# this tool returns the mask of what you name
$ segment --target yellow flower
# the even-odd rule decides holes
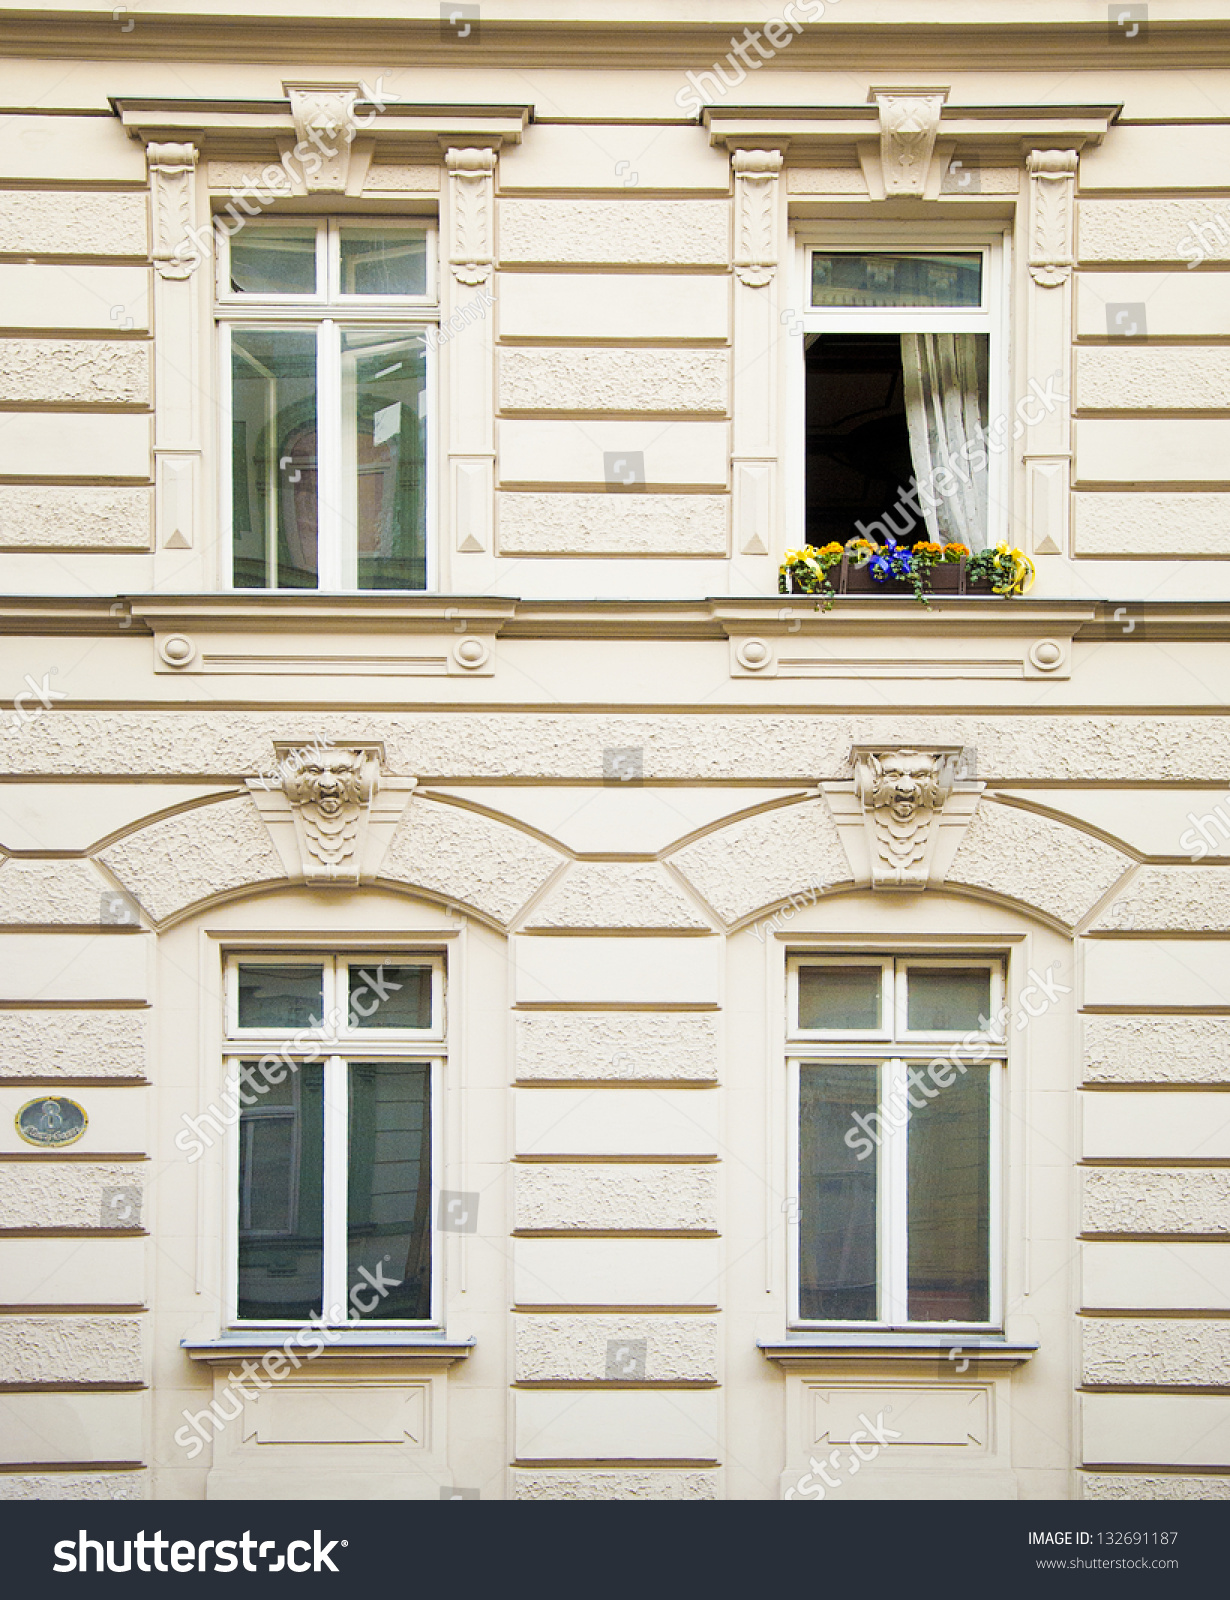
[[[969,548],[960,542],[951,542],[944,545],[943,550],[946,557],[950,560],[957,560],[969,556],[970,552]]]

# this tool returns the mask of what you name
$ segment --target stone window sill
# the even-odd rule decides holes
[[[954,1375],[970,1370],[1011,1369],[1031,1361],[1039,1345],[983,1334],[966,1335],[883,1331],[861,1333],[845,1330],[831,1333],[800,1333],[777,1340],[758,1340],[758,1346],[766,1358],[787,1370],[901,1364],[911,1368],[941,1366],[946,1374],[950,1366]]]
[[[469,1357],[476,1340],[452,1340],[428,1334],[342,1330],[334,1340],[325,1339],[323,1350],[316,1350],[314,1340],[322,1335],[315,1333],[302,1347],[294,1338],[295,1330],[262,1329],[244,1333],[232,1332],[213,1340],[181,1340],[181,1347],[190,1359],[213,1365],[227,1365],[245,1359],[259,1360],[271,1353],[282,1351],[289,1340],[302,1366],[318,1359],[337,1360],[365,1359],[400,1362],[423,1366],[449,1366]]]

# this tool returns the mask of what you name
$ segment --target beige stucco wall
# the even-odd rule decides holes
[[[675,23],[674,8],[484,0],[484,13],[525,24],[467,54],[440,37],[437,7],[357,8],[353,37],[314,32],[329,7],[266,1],[276,43],[243,31],[260,19],[183,3],[165,11],[212,15],[208,46],[142,15],[121,42],[110,7],[38,28],[0,4],[0,1498],[435,1496],[460,1485],[489,1498],[777,1499],[806,1471],[832,1406],[890,1407],[909,1422],[846,1497],[1224,1498],[1230,1461],[1230,840],[1210,825],[1203,853],[1184,840],[1197,818],[1230,815],[1225,607],[1230,601],[1227,131],[1198,106],[1225,102],[1227,74],[1194,42],[1128,68],[1104,23],[1064,4],[939,4],[929,40],[896,31],[895,7],[845,0],[716,107],[708,125],[679,107],[687,74],[763,20],[720,0],[703,27]],[[433,528],[437,592],[426,597],[231,596],[220,590],[218,378],[209,269],[167,275],[159,178],[142,145],[195,138],[200,146],[186,214],[201,223],[276,152],[291,123],[284,84],[379,82],[406,107],[457,107],[446,126],[377,127],[349,192],[279,202],[282,211],[413,214],[439,221],[441,315],[493,294],[489,312],[439,350]],[[450,1057],[438,1106],[442,1187],[480,1196],[475,1234],[435,1234],[449,1359],[429,1351],[330,1352],[246,1405],[212,1445],[190,1454],[175,1434],[228,1386],[228,1368],[184,1353],[222,1332],[232,1183],[223,1145],[189,1162],[175,1138],[221,1087],[220,956],[243,942],[376,948],[400,939],[447,953]],[[792,948],[994,950],[1008,959],[1010,994],[1050,965],[1065,997],[1011,1037],[1002,1175],[1004,1331],[1020,1362],[909,1360],[901,1349],[769,1360],[788,1339],[789,1127],[783,1062],[783,973]],[[1055,374],[1072,412],[1014,449],[1010,541],[1039,576],[1029,597],[935,603],[842,600],[830,614],[777,594],[778,560],[799,541],[798,238],[829,226],[975,223],[1009,238],[1010,403]],[[849,825],[850,749],[958,746],[972,755],[968,811],[952,823],[950,851],[919,895],[874,890],[859,824]],[[360,883],[342,889],[304,883],[291,829],[250,781],[273,770],[276,740],[380,743],[386,811],[373,818]],[[885,83],[949,86],[934,160],[977,159],[978,193],[882,198],[884,162],[868,88]],[[12,1127],[19,1106],[42,1092],[77,1099],[89,1112],[72,1150],[34,1153]],[[499,149],[476,237],[463,238],[445,147]],[[1080,150],[1059,223],[1040,224],[1028,149]],[[171,101],[284,104],[283,125],[225,133]],[[784,162],[761,215],[731,151],[777,144]],[[609,492],[605,453],[643,452],[643,492]],[[1146,307],[1147,333],[1114,339],[1106,306]],[[609,1347],[644,1341],[643,1371],[612,1377]],[[998,132],[958,127],[960,107],[999,108]],[[1009,41],[961,32],[1029,11]],[[640,776],[622,782],[610,752],[639,751]],[[733,127],[739,105],[798,111]],[[104,897],[130,896],[135,920],[106,920]],[[816,107],[842,106],[847,123],[819,129]]]

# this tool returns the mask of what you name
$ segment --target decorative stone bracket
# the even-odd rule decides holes
[[[190,239],[195,217],[195,173],[198,157],[197,146],[191,143],[149,143],[146,148],[151,197],[153,242],[152,257],[155,269],[161,278],[176,280],[188,279],[197,262],[184,248],[184,241]]]
[[[734,150],[731,156],[735,190],[735,218],[736,240],[734,267],[739,281],[750,287],[763,287],[770,283],[776,271],[778,255],[775,219],[778,180],[784,162],[781,150],[763,149]]]
[[[444,156],[450,182],[450,263],[454,277],[461,283],[476,286],[486,281],[491,274],[493,255],[493,195],[497,151],[493,148],[449,148]]]
[[[899,891],[918,891],[943,882],[984,784],[957,779],[962,748],[955,746],[896,747],[854,746],[851,753],[853,781],[822,786],[859,886]]]
[[[345,193],[347,189],[352,147],[356,131],[355,108],[360,86],[309,86],[297,87],[286,85],[286,91],[291,107],[298,143],[315,148],[319,166],[310,176],[304,167],[306,188],[312,193]]]
[[[911,196],[922,197],[926,190],[943,106],[948,96],[948,89],[873,88],[869,96],[878,108],[880,124],[880,153],[885,197]]]
[[[336,745],[275,740],[276,776],[250,780],[247,786],[290,875],[311,885],[353,887],[375,877],[387,845],[415,786],[414,778],[381,778],[382,746],[374,742]]]
[[[1030,184],[1029,249],[1029,271],[1034,282],[1044,288],[1059,287],[1071,277],[1074,259],[1073,240],[1074,188],[1079,154],[1075,149],[1034,149],[1027,154],[1027,168]]]

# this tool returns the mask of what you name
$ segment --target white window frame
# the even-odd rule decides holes
[[[432,1329],[443,1327],[443,1257],[435,1233],[444,1161],[443,1100],[447,1054],[445,1002],[445,955],[436,950],[344,949],[329,953],[316,950],[247,947],[227,953],[224,968],[224,1094],[236,1087],[241,1064],[284,1049],[291,1058],[324,1069],[324,1142],[322,1308],[323,1325],[354,1331]],[[351,1316],[335,1321],[329,1314],[336,1305],[350,1309],[345,1232],[350,1064],[367,1062],[420,1063],[429,1067],[430,1161],[431,1303],[426,1319],[376,1319]],[[355,1029],[327,1026],[332,1005],[346,1004],[346,968],[351,964],[374,965],[430,965],[432,967],[432,1026],[427,1029]],[[292,1043],[299,1029],[237,1029],[237,967],[242,964],[323,966],[324,1025],[300,1048]],[[299,1328],[305,1324],[295,1319],[252,1319],[239,1317],[240,1117],[236,1117],[226,1139],[225,1314],[227,1325],[242,1330]],[[321,1047],[313,1060],[308,1060],[313,1042]]]
[[[434,341],[426,339],[424,395],[428,422],[425,468],[425,589],[408,591],[358,589],[356,530],[342,509],[349,504],[341,424],[344,404],[341,363],[341,330],[391,324],[411,335],[439,327],[438,230],[429,219],[350,215],[260,218],[246,225],[268,231],[316,227],[317,291],[311,294],[243,293],[230,288],[230,237],[219,241],[216,267],[215,320],[217,328],[219,417],[218,457],[221,464],[221,584],[234,590],[233,550],[232,330],[239,328],[315,331],[317,358],[317,586],[315,590],[243,589],[239,593],[427,593],[438,588],[438,540],[436,534],[438,426],[438,352]],[[368,227],[426,233],[427,292],[422,295],[342,294],[340,287],[340,239],[342,227]]]
[[[965,956],[948,949],[932,955],[925,952],[870,955],[866,952],[812,954],[801,951],[786,956],[787,1153],[788,1194],[800,1196],[800,1112],[802,1068],[814,1065],[865,1065],[880,1070],[879,1103],[884,1104],[907,1079],[908,1067],[924,1067],[972,1030],[907,1033],[899,1024],[906,1016],[906,986],[910,966],[990,967],[991,974],[992,1021],[1004,1004],[1007,956],[988,956],[984,949]],[[934,1322],[908,1320],[908,1137],[886,1137],[877,1151],[877,1276],[880,1316],[875,1320],[806,1319],[801,1315],[799,1258],[801,1214],[798,1202],[786,1209],[789,1326],[803,1330],[922,1333],[967,1331],[980,1334],[1002,1330],[1005,1259],[1003,1235],[1005,1112],[1008,1058],[1006,1034],[992,1030],[978,1033],[977,1047],[987,1049],[984,1060],[969,1063],[968,1071],[987,1071],[989,1083],[988,1244],[989,1301],[987,1321]],[[894,969],[885,1014],[894,1021],[887,1039],[877,1030],[805,1030],[798,1027],[798,969],[803,966],[875,965],[883,962]]]
[[[808,221],[795,224],[794,279],[802,323],[795,356],[790,360],[788,453],[791,491],[787,496],[787,547],[802,548],[806,541],[806,334],[815,333],[870,332],[964,332],[989,334],[988,389],[988,428],[1001,417],[1011,420],[1011,224],[956,220],[913,223],[894,221]],[[812,307],[811,302],[811,257],[815,251],[881,252],[901,254],[979,253],[983,256],[982,303],[979,307]],[[1003,450],[988,452],[988,548],[1006,539],[1011,525],[1014,457],[1009,430]]]

